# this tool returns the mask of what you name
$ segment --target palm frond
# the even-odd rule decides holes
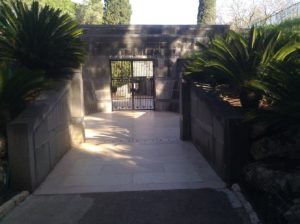
[[[288,37],[279,30],[268,29],[252,27],[247,37],[233,31],[229,31],[225,37],[218,36],[212,39],[207,47],[202,47],[197,54],[194,55],[193,62],[189,68],[193,75],[204,76],[202,80],[206,80],[212,78],[211,82],[222,81],[229,84],[238,90],[249,89],[249,88],[256,92],[262,92],[266,84],[258,81],[265,78],[271,73],[275,71],[270,69],[276,62],[289,61],[295,66],[300,65],[300,50],[299,52],[300,43],[299,39],[294,34]]]
[[[33,1],[30,7],[19,0],[8,2],[2,1],[0,5],[0,61],[14,64],[25,67],[29,69],[40,70],[45,70],[48,76],[53,77],[64,77],[69,75],[71,70],[79,67],[84,60],[86,53],[84,44],[81,39],[82,31],[78,26],[67,14],[63,14],[60,10],[52,8],[48,6],[41,7],[37,1]]]
[[[40,71],[34,71],[26,69],[22,69],[12,70],[7,66],[1,65],[0,68],[0,110],[2,115],[5,114],[14,117],[17,113],[21,111],[25,105],[26,99],[32,96],[32,94],[37,92],[43,90],[45,86],[45,76],[44,72]],[[0,118],[3,122],[9,118]]]
[[[263,125],[265,128],[265,136],[268,135],[285,134],[289,139],[300,135],[300,88],[299,90],[300,82],[300,73],[299,66],[294,66],[293,61],[287,60],[282,61],[273,61],[266,67],[264,79],[260,80],[252,81],[253,88],[260,89],[268,100],[269,104],[268,108],[263,108],[252,111],[247,114],[247,120],[250,122]]]

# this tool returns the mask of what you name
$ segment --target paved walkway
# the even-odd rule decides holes
[[[203,224],[249,224],[249,221],[239,202],[232,192],[226,190],[225,185],[217,176],[197,150],[189,143],[179,141],[179,116],[173,113],[151,112],[118,112],[110,114],[97,114],[86,118],[86,131],[87,141],[79,149],[74,149],[67,153],[41,186],[29,198],[0,221],[4,224],[51,224],[55,223],[72,224]]]
[[[35,195],[50,194],[86,193],[101,192],[179,189],[212,188],[217,189],[226,186],[215,173],[201,155],[190,142],[183,142],[179,140],[179,115],[174,113],[158,112],[116,112],[109,114],[101,113],[86,117],[86,133],[87,141],[78,149],[74,149],[67,153],[41,186],[35,191]]]

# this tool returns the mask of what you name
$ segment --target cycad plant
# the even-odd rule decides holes
[[[0,61],[18,66],[36,70],[45,70],[47,77],[58,78],[69,76],[71,70],[80,66],[84,59],[85,51],[83,43],[80,38],[82,31],[74,21],[67,14],[62,14],[60,10],[52,8],[48,6],[40,7],[38,1],[33,1],[29,7],[20,0],[10,1],[0,0]]]
[[[258,90],[262,91],[268,103],[266,106],[246,113],[247,122],[255,126],[253,135],[255,142],[251,148],[251,153],[256,162],[248,164],[245,168],[246,180],[258,187],[266,192],[270,192],[283,195],[286,201],[299,197],[299,188],[296,187],[297,173],[299,168],[300,156],[300,73],[299,58],[296,54],[291,57],[287,57],[285,60],[278,62],[278,61],[270,63],[264,71],[265,75],[263,79],[253,81],[252,86]],[[286,199],[287,194],[291,197]]]
[[[0,119],[0,126],[5,128],[5,124],[19,113],[24,107],[26,102],[33,96],[34,96],[41,90],[45,87],[45,77],[44,72],[40,71],[34,71],[26,69],[21,69],[13,70],[8,67],[4,65],[0,65]]]
[[[50,79],[65,78],[70,77],[73,69],[78,68],[84,59],[85,53],[85,48],[81,38],[82,31],[78,26],[68,15],[61,13],[61,11],[47,6],[41,6],[38,1],[33,1],[30,6],[20,0],[0,0],[0,102],[0,137],[5,136],[6,124],[18,114],[24,107],[27,101],[34,98],[37,92],[44,88],[46,83],[51,83]]]
[[[8,122],[9,122],[23,110],[26,104],[29,100],[34,98],[38,92],[42,90],[45,86],[45,77],[44,72],[40,71],[34,71],[26,69],[21,69],[13,70],[8,67],[4,65],[0,65],[0,161],[1,157],[5,156],[7,148],[6,147],[6,126]]]
[[[298,61],[298,56],[294,55],[293,57],[289,57],[282,61],[278,62],[273,62],[268,65],[264,72],[265,74],[264,78],[260,80],[254,80],[251,84],[253,87],[262,92],[266,98],[268,105],[266,108],[261,108],[247,113],[247,119],[255,124],[259,124],[264,127],[263,132],[259,135],[266,137],[276,137],[281,136],[282,139],[289,140],[294,140],[300,137],[300,65]]]
[[[261,96],[258,90],[250,85],[252,80],[259,79],[265,68],[271,61],[278,61],[282,60],[287,56],[296,52],[299,47],[299,43],[296,36],[291,36],[287,38],[282,35],[281,31],[275,30],[266,30],[262,28],[255,28],[253,27],[248,34],[243,34],[232,31],[229,31],[224,37],[220,36],[214,37],[207,46],[199,44],[199,52],[194,56],[193,61],[188,70],[194,77],[201,81],[207,82],[213,85],[220,84],[229,84],[239,95],[243,107],[247,108],[258,107],[258,103]]]

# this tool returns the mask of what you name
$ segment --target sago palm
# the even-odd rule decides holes
[[[27,69],[22,69],[12,70],[4,65],[0,65],[0,159],[6,156],[7,149],[6,146],[6,126],[8,122],[9,122],[22,111],[26,105],[27,101],[34,98],[38,92],[44,88],[45,81],[45,77],[44,72],[38,71],[31,71]]]
[[[270,63],[265,70],[265,77],[260,80],[253,80],[251,84],[253,87],[264,93],[269,105],[265,108],[258,109],[247,113],[247,120],[263,126],[264,128],[264,132],[259,134],[262,136],[276,137],[280,136],[286,139],[296,139],[300,137],[300,66],[296,59],[290,59],[294,57],[289,57],[282,61]]]
[[[16,66],[25,67],[29,69],[33,69],[44,70],[49,77],[61,77],[70,74],[70,70],[79,67],[84,59],[85,52],[83,43],[80,38],[82,31],[74,21],[67,14],[62,14],[60,10],[54,9],[47,6],[41,7],[37,1],[33,1],[29,7],[20,0],[14,1],[7,1],[1,0],[0,7],[0,60],[8,63],[12,63]]]
[[[30,96],[35,96],[38,91],[42,90],[45,86],[45,77],[44,72],[40,71],[34,71],[26,69],[22,69],[12,70],[4,65],[0,65],[0,119],[4,124],[14,117],[19,112],[24,108],[26,100],[30,98]]]
[[[287,55],[295,53],[299,47],[299,43],[296,37],[285,38],[280,31],[272,30],[265,30],[261,28],[252,28],[247,35],[240,34],[230,30],[225,37],[218,36],[213,38],[208,46],[206,46],[199,44],[200,49],[198,54],[194,56],[193,61],[189,69],[190,73],[198,78],[198,79],[215,84],[222,83],[226,83],[231,85],[233,89],[239,93],[242,105],[246,107],[251,106],[258,106],[258,100],[257,95],[259,95],[252,87],[249,83],[251,80],[259,78],[266,65],[271,61],[283,60]],[[254,104],[250,101],[252,96]]]

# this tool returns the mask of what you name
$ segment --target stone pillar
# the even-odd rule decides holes
[[[83,86],[82,73],[82,69],[77,69],[79,70],[74,70],[73,79],[71,80],[70,89],[69,105],[70,107],[70,120],[71,118],[70,127],[70,134],[73,147],[74,146],[78,145],[84,142],[85,140],[84,118],[84,103]]]
[[[95,93],[97,100],[97,111],[109,113],[112,112],[112,108],[111,87],[111,80],[110,65],[110,61],[108,57],[106,56],[98,56],[100,57],[96,57],[93,61],[93,66],[97,69],[91,73],[93,76],[94,83],[95,89]]]
[[[191,99],[190,95],[191,89],[191,85],[189,81],[183,78],[181,78],[180,89],[180,136],[181,140],[186,141],[191,140]]]

